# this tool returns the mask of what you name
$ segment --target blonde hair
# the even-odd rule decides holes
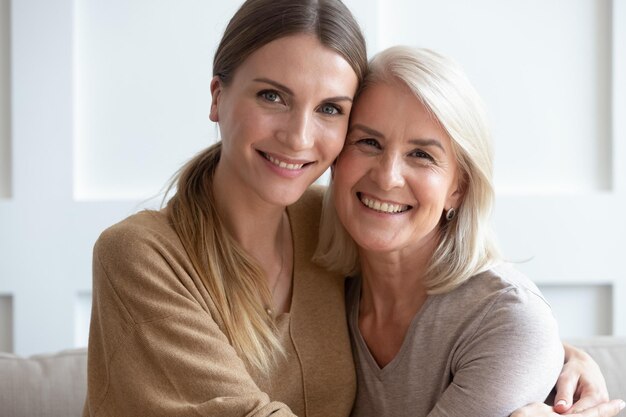
[[[258,264],[235,240],[229,233],[218,214],[213,193],[213,176],[220,157],[221,142],[198,154],[185,165],[170,184],[170,188],[176,187],[177,191],[168,203],[173,225],[196,271],[201,278],[215,306],[219,317],[215,318],[239,356],[247,366],[266,375],[283,349],[277,336],[274,320],[266,313],[266,306],[271,305],[272,299],[263,271]],[[321,43],[339,54],[352,66],[360,83],[367,69],[365,42],[359,27],[348,9],[338,0],[247,0],[231,19],[215,54],[213,74],[219,76],[226,86],[231,82],[234,73],[250,54],[270,42],[281,37],[302,33],[315,34]]]
[[[439,224],[441,240],[435,251],[425,274],[425,282],[430,295],[450,291],[471,277],[491,267],[500,259],[498,250],[493,238],[489,221],[494,198],[492,179],[492,149],[485,111],[481,99],[460,67],[453,61],[431,50],[396,46],[377,54],[371,61],[369,72],[364,83],[363,89],[375,83],[399,83],[409,88],[443,127],[451,139],[453,151],[459,166],[463,197],[453,220],[447,221],[443,213]],[[320,237],[314,260],[328,268],[346,274],[359,273],[359,257],[356,245],[338,219],[333,203],[333,184],[332,179],[324,201],[320,229]]]

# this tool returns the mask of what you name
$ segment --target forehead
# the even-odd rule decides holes
[[[369,84],[361,91],[354,105],[352,115],[352,121],[376,123],[386,126],[394,126],[403,125],[407,127],[417,128],[436,127],[445,133],[438,120],[416,95],[413,91],[399,81],[378,81]]]
[[[299,86],[319,91],[325,91],[340,92],[344,95],[353,95],[358,84],[357,75],[348,62],[337,52],[323,45],[315,36],[308,34],[297,34],[279,38],[259,48],[243,61],[235,72],[235,79],[245,80],[247,78],[270,78],[290,86]]]

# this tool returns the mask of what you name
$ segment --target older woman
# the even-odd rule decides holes
[[[357,370],[357,397],[352,417],[383,416],[508,416],[524,404],[545,400],[558,377],[563,354],[556,323],[548,305],[535,285],[520,273],[502,263],[488,227],[493,195],[491,146],[480,99],[461,70],[455,64],[434,52],[395,46],[374,57],[369,74],[353,109],[346,143],[334,166],[333,179],[325,200],[317,259],[332,269],[355,276],[348,284],[347,311]],[[537,416],[549,410],[533,405]],[[619,403],[610,404],[618,413]]]

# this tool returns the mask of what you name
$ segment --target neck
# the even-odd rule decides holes
[[[421,307],[427,298],[426,287],[424,281],[425,273],[435,249],[422,247],[419,251],[412,250],[407,253],[379,253],[360,250],[362,278],[362,290],[360,306],[360,315],[371,315],[381,322],[397,319],[399,317],[413,317]]]
[[[228,174],[224,172],[223,164],[218,163],[213,182],[213,191],[217,210],[221,219],[229,232],[240,245],[251,255],[260,262],[276,252],[281,242],[281,225],[286,207],[269,204],[244,192],[245,188],[233,186],[232,181],[227,181]]]
[[[293,245],[290,225],[285,206],[278,206],[270,204],[244,191],[245,187],[238,187],[231,182],[225,180],[229,175],[224,170],[223,166],[218,163],[213,180],[213,192],[218,213],[228,231],[242,248],[254,259],[264,272],[266,283],[272,298],[272,305],[266,306],[269,314],[281,313],[289,310],[290,306],[291,282],[293,263]]]

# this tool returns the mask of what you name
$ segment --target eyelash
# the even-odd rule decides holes
[[[257,93],[257,97],[258,97],[270,103],[280,103],[284,102],[279,92],[275,90],[263,90]],[[319,107],[321,113],[331,116],[336,116],[344,114],[343,110],[340,106],[333,104],[329,103],[325,103]],[[331,113],[323,111],[324,107],[329,107],[333,109],[333,112]],[[275,100],[268,98],[269,95],[275,95]]]
[[[419,150],[416,150],[412,152],[411,151],[410,155],[414,155],[420,158],[424,158],[434,162],[434,158],[429,154],[423,151]]]
[[[370,138],[363,138],[365,139],[360,139],[356,141],[356,144],[363,144],[369,146],[375,147],[375,148],[379,149],[381,148],[380,145],[376,139]]]
[[[334,109],[335,113],[329,113],[322,111],[320,112],[322,113],[331,116],[336,116],[344,114],[343,109],[339,106],[334,104],[328,103],[327,103],[320,106],[320,110],[326,107],[330,107]]]
[[[414,150],[407,155],[412,156],[419,158],[426,159],[431,162],[435,162],[435,159],[428,153],[421,150]],[[379,143],[376,139],[370,138],[364,138],[356,141],[355,144],[361,144],[374,147],[378,149],[382,149]]]
[[[258,91],[257,96],[268,102],[273,103],[278,103],[283,101],[281,96],[277,91],[273,90],[263,90],[259,92]],[[270,100],[267,96],[271,94],[276,96],[277,100]]]

